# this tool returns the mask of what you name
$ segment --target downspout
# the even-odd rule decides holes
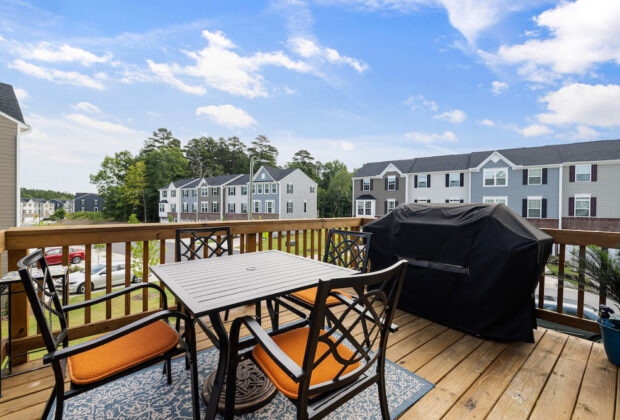
[[[562,215],[563,207],[562,209],[563,198],[562,193],[563,195],[563,164],[561,164],[559,170],[559,185],[558,189],[559,193],[558,200],[558,228],[562,230]]]

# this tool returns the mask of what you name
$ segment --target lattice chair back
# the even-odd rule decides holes
[[[55,286],[44,255],[44,250],[41,249],[23,258],[18,262],[19,274],[33,313],[48,352],[52,352],[58,349],[61,343],[66,347],[68,344],[68,332],[66,318],[62,309],[62,305],[59,297],[56,291]],[[31,268],[39,268],[43,274],[41,279],[32,277]],[[55,335],[52,331],[60,327],[59,333]],[[53,323],[55,318],[59,324]]]
[[[179,262],[189,260],[209,258],[214,256],[233,255],[232,239],[229,227],[212,227],[214,228],[176,229],[175,248],[175,261]],[[185,240],[189,239],[189,243]]]
[[[377,272],[365,273],[350,277],[319,282],[315,304],[310,315],[310,328],[303,365],[304,372],[311,372],[326,359],[330,357],[330,363],[338,362],[338,372],[330,381],[310,386],[310,375],[306,376],[300,383],[299,395],[309,397],[333,390],[357,379],[377,362],[377,370],[383,369],[389,331],[400,295],[408,263],[402,260],[392,266]],[[326,301],[331,295],[340,301],[346,309],[337,315],[329,310]],[[338,290],[352,288],[357,296],[348,297]]]
[[[328,232],[327,242],[323,261],[329,263],[357,270],[363,273],[367,272],[369,251],[371,243],[372,233],[368,232],[360,232],[331,229]]]

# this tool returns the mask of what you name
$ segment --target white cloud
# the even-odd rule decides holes
[[[176,63],[156,63],[151,60],[147,61],[150,69],[156,78],[177,88],[188,93],[201,94],[206,93],[206,87],[214,88],[231,94],[253,98],[259,96],[269,96],[261,71],[266,66],[281,67],[291,71],[305,73],[313,69],[305,62],[292,59],[282,51],[265,52],[258,52],[252,55],[240,55],[235,50],[237,46],[220,31],[214,32],[204,30],[201,35],[209,42],[206,47],[198,51],[184,51],[187,57],[195,61],[194,65],[182,66]],[[184,76],[188,76],[196,80],[198,84],[190,84],[180,80]]]
[[[505,91],[509,86],[507,83],[499,81],[494,81],[490,84],[492,85],[492,90],[495,95],[499,95]]]
[[[484,119],[477,122],[479,123],[479,124],[487,127],[491,127],[495,126],[495,122],[493,120],[489,119]]]
[[[438,104],[434,101],[426,99],[421,93],[417,95],[412,95],[406,100],[404,102],[405,105],[410,106],[411,110],[415,110],[421,106],[423,106],[428,109],[432,111],[438,111]]]
[[[413,132],[405,133],[405,137],[419,143],[428,144],[439,142],[447,141],[449,142],[456,141],[456,135],[450,131],[446,131],[442,134],[421,132],[417,132]]]
[[[64,117],[68,120],[83,127],[101,131],[109,133],[119,133],[126,134],[137,133],[137,131],[127,127],[120,124],[112,123],[107,121],[97,120],[82,114],[69,114]]]
[[[591,140],[599,137],[601,133],[587,126],[583,125],[578,125],[573,132],[569,134],[570,139],[575,140]]]
[[[28,92],[26,90],[19,88],[15,88],[14,91],[16,96],[19,101],[23,101],[27,100],[30,96]]]
[[[459,123],[463,122],[466,118],[466,114],[463,111],[456,109],[448,111],[447,111],[438,115],[436,115],[432,118],[448,121],[452,123]]]
[[[541,123],[555,125],[568,125],[577,124],[600,127],[620,127],[620,85],[609,84],[605,85],[591,85],[579,83],[575,83],[565,86],[556,91],[549,93],[539,100],[545,103],[548,112],[539,114],[537,118]]]
[[[101,112],[101,110],[96,106],[90,103],[86,102],[80,102],[71,106],[71,108],[77,111],[85,112],[90,113],[97,114]]]
[[[8,66],[17,70],[34,77],[50,81],[55,83],[86,87],[98,90],[103,90],[104,86],[101,82],[81,73],[73,71],[64,71],[40,66],[17,59]]]
[[[521,44],[502,45],[495,54],[481,53],[490,62],[496,64],[512,64],[519,65],[519,73],[529,80],[541,83],[552,81],[568,74],[584,74],[597,65],[609,62],[620,62],[620,2],[616,0],[578,0],[571,2],[560,2],[555,8],[547,10],[533,19],[540,28],[544,28],[550,35],[545,39],[530,39]]]
[[[534,137],[552,134],[554,132],[546,126],[538,124],[533,124],[516,130],[521,134],[526,137]]]
[[[364,62],[360,60],[340,54],[338,51],[332,48],[324,47],[318,45],[311,39],[299,36],[289,39],[290,49],[305,59],[316,59],[334,64],[342,64],[350,66],[359,73],[362,73],[368,69],[368,65]]]
[[[102,63],[106,62],[111,58],[110,55],[105,55],[99,56],[88,51],[65,44],[57,46],[47,42],[41,42],[35,45],[22,45],[17,48],[18,54],[22,59],[27,59],[52,63],[76,62],[84,66],[90,66],[96,63]]]
[[[196,109],[196,115],[200,116],[203,115],[208,117],[218,124],[232,129],[239,128],[245,128],[256,124],[256,121],[247,112],[242,109],[229,104],[216,106],[216,105],[203,106]]]

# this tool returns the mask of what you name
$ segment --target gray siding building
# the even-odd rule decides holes
[[[73,211],[76,212],[80,211],[83,212],[98,212],[103,211],[104,207],[104,201],[101,197],[96,194],[92,193],[76,193],[75,197],[73,201]]]

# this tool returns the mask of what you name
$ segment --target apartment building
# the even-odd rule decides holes
[[[383,216],[401,202],[448,203],[478,202],[489,203],[502,203],[540,227],[620,231],[620,140],[597,141],[524,148],[505,149],[454,155],[427,157],[403,160],[367,163],[353,176],[353,201],[354,215]]]
[[[98,212],[103,211],[104,207],[104,200],[99,195],[92,193],[76,193],[73,202],[73,212]]]
[[[247,219],[250,208],[254,219],[303,218],[317,218],[317,184],[299,169],[285,169],[261,166],[252,179],[253,190],[251,195],[249,174],[233,174],[207,178],[185,179],[173,182],[160,190],[159,216],[161,222],[174,221],[241,220]],[[252,203],[249,202],[252,194]]]

